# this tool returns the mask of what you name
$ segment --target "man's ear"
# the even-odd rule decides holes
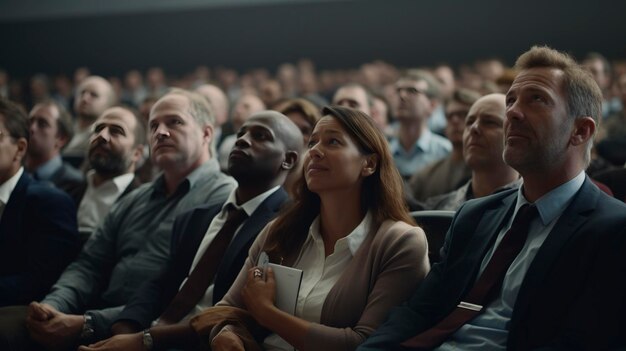
[[[371,154],[366,156],[365,155],[364,164],[361,172],[361,176],[366,177],[371,175],[374,174],[377,169],[379,159],[377,154]]]
[[[133,163],[137,164],[143,157],[144,156],[144,152],[145,146],[142,144],[138,144],[140,145],[136,145],[133,149],[132,154],[131,160],[132,158]]]
[[[203,136],[203,138],[207,144],[207,145],[211,145],[214,134],[213,126],[208,124],[202,128]]]
[[[57,134],[57,139],[56,144],[58,148],[58,150],[62,150],[64,147],[69,141],[68,137],[64,135],[60,134],[58,136]]]
[[[14,161],[21,163],[24,158],[27,151],[28,145],[27,139],[25,138],[18,138],[16,142],[17,147],[17,151],[14,158]]]
[[[577,118],[574,122],[574,128],[570,137],[570,144],[576,146],[582,145],[587,143],[593,138],[596,128],[596,124],[592,117],[588,117]]]
[[[285,158],[282,163],[281,165],[281,169],[290,170],[296,166],[298,161],[298,153],[295,151],[287,151],[285,154]]]

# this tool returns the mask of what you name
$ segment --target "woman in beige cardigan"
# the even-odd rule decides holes
[[[258,324],[272,334],[258,333],[253,323],[239,323],[231,319],[212,327],[210,341],[213,350],[281,350],[281,339],[299,350],[353,350],[384,321],[390,308],[406,300],[428,272],[427,245],[424,231],[407,223],[414,224],[403,202],[401,178],[396,170],[385,139],[367,115],[349,108],[327,107],[312,134],[304,161],[304,176],[292,205],[262,232],[253,245],[245,265],[234,284],[219,305],[245,308]],[[258,276],[256,264],[261,251],[266,251],[272,261],[304,270],[295,316],[282,311],[274,305],[274,274],[269,268],[265,279]],[[197,330],[202,330],[202,315],[191,322]]]

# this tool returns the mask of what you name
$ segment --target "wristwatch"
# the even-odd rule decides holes
[[[149,329],[145,329],[144,331],[143,329],[143,336],[142,341],[144,348],[144,349],[149,351],[153,349],[153,339]]]
[[[95,332],[94,325],[93,317],[89,314],[85,314],[84,317],[84,322],[82,330],[80,336],[81,340],[85,341],[89,341],[89,339],[93,336]]]

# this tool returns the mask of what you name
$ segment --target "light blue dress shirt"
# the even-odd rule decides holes
[[[39,167],[34,172],[38,180],[48,180],[62,167],[63,163],[60,155],[58,155],[51,159]]]
[[[444,343],[434,350],[441,351],[462,350],[466,351],[479,350],[506,350],[509,325],[518,292],[527,271],[537,253],[550,232],[585,180],[584,170],[571,180],[559,186],[543,196],[534,203],[538,210],[540,216],[531,222],[527,240],[522,250],[510,266],[504,279],[500,296],[487,306],[485,311],[463,326]],[[483,259],[480,268],[480,274],[485,269],[495,250],[510,227],[513,219],[521,206],[528,203],[523,194],[523,187],[519,187],[514,214],[498,235],[495,246],[490,249]]]
[[[443,137],[433,133],[429,129],[425,129],[411,150],[405,150],[397,137],[391,139],[389,144],[396,166],[403,178],[408,178],[426,166],[447,156],[452,151],[452,146],[449,140]]]

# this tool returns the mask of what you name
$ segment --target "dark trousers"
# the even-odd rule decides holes
[[[42,348],[31,340],[29,336],[25,321],[27,310],[27,306],[9,306],[0,308],[0,350],[5,351],[39,351],[43,350]]]

